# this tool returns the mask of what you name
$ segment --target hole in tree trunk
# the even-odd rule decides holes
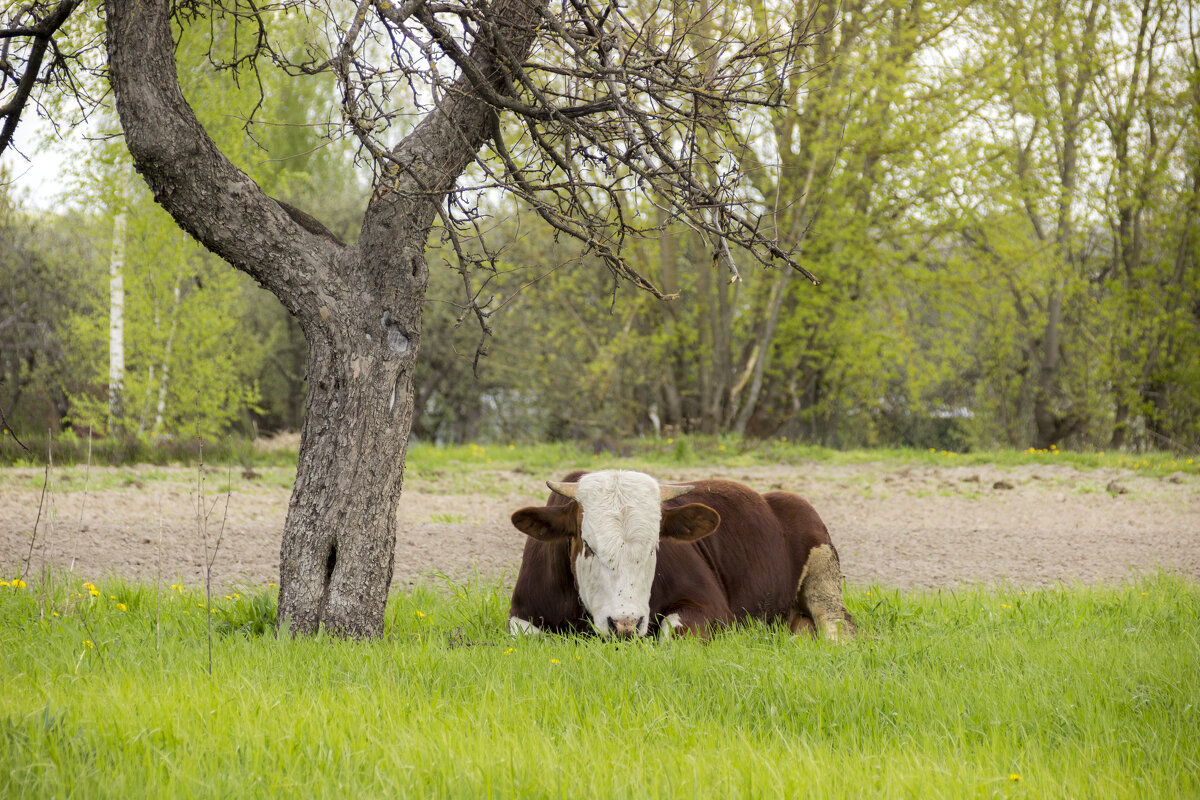
[[[325,579],[326,593],[327,596],[337,558],[337,546],[336,541],[331,544],[329,555],[327,559]]]

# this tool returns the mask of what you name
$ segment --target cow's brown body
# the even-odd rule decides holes
[[[762,495],[739,483],[726,480],[691,481],[691,492],[662,504],[664,509],[699,503],[718,512],[721,522],[713,533],[692,543],[661,539],[650,597],[650,610],[655,627],[668,620],[672,628],[703,634],[710,624],[725,625],[749,618],[787,622],[795,632],[815,626],[835,637],[853,633],[853,623],[842,602],[840,566],[827,529],[811,505],[795,494],[777,491]],[[544,542],[531,538],[527,540],[509,615],[549,632],[588,631],[592,626],[580,599],[572,568],[573,540],[566,539]],[[564,506],[574,502],[552,493],[548,506]],[[565,482],[577,481],[585,472],[566,475]]]

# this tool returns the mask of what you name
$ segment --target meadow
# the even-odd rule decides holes
[[[1118,586],[1075,586],[1036,590],[999,587],[902,593],[873,586],[849,586],[846,599],[863,632],[848,646],[791,637],[779,628],[753,624],[698,641],[612,643],[584,637],[513,639],[504,632],[508,593],[502,586],[449,583],[392,596],[384,639],[366,642],[275,636],[272,587],[206,598],[188,588],[113,581],[94,585],[60,573],[45,584],[0,585],[0,795],[16,797],[368,796],[509,797],[1193,797],[1200,796],[1200,642],[1200,585],[1165,573]]]

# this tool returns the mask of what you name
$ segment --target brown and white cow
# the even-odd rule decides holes
[[[528,535],[510,609],[509,626],[511,633],[595,631],[604,636],[646,636],[652,626],[666,636],[681,630],[703,636],[711,625],[725,625],[748,618],[786,621],[794,632],[819,630],[833,640],[852,636],[856,628],[842,601],[840,562],[823,522],[809,503],[793,493],[773,492],[762,495],[735,481],[702,479],[685,486],[661,485],[647,474],[630,471],[608,470],[594,473],[572,472],[562,482],[548,481],[552,493],[546,506],[522,508],[511,516],[514,526]]]

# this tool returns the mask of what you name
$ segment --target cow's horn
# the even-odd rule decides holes
[[[689,485],[682,485],[660,484],[661,501],[668,501],[692,491],[694,487]]]
[[[574,499],[578,489],[578,482],[570,482],[547,481],[547,486],[555,493],[570,499]]]

